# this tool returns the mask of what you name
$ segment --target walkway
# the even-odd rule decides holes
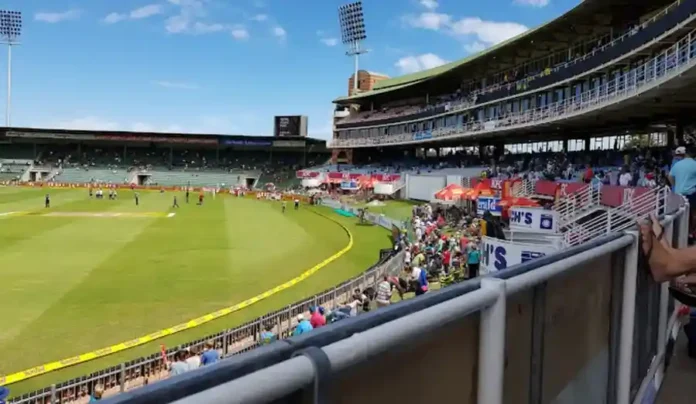
[[[681,329],[680,334],[677,340],[671,364],[667,370],[665,379],[656,401],[657,404],[674,404],[691,403],[696,402],[696,359],[690,358],[687,353],[687,337]]]

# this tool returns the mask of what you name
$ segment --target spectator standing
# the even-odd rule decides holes
[[[260,338],[260,344],[263,345],[267,345],[277,340],[277,338],[276,334],[272,332],[274,326],[270,324],[266,324],[265,326],[265,330],[261,333]]]
[[[391,300],[392,291],[392,287],[389,281],[388,276],[385,275],[382,282],[380,282],[377,288],[376,297],[376,302],[378,307],[384,307],[389,305]]]
[[[310,323],[313,329],[319,328],[326,325],[326,320],[323,314],[323,309],[319,307],[313,307],[309,309],[311,314]]]
[[[675,152],[675,158],[680,157],[682,158],[674,165],[670,171],[669,178],[670,183],[674,186],[674,192],[687,198],[690,204],[691,209],[690,216],[690,233],[694,233],[694,223],[696,207],[696,161],[692,158],[692,154],[686,150],[683,146],[677,148]]]
[[[479,275],[480,257],[480,253],[477,247],[474,243],[470,243],[467,261],[469,279],[473,279]]]
[[[188,356],[186,360],[186,362],[189,366],[190,370],[196,369],[200,367],[201,365],[201,359],[196,348],[194,347],[189,347],[188,349],[187,347]]]
[[[89,402],[93,402],[100,401],[102,398],[104,391],[104,386],[100,384],[96,384],[98,385],[94,386],[92,394],[90,396]]]
[[[0,387],[0,404],[5,404],[6,400],[9,395],[9,389],[5,387],[1,386]]]
[[[210,340],[205,343],[204,351],[201,355],[201,366],[207,366],[216,363],[220,358],[220,354],[215,348],[214,341]]]
[[[169,363],[169,371],[172,376],[180,375],[190,370],[190,365],[186,362],[187,354],[185,351],[177,351],[174,356],[174,362]]]
[[[297,320],[298,324],[294,330],[293,332],[293,336],[297,336],[311,331],[313,328],[310,322],[303,317],[305,316],[301,314],[297,316]]]
[[[622,168],[622,172],[619,178],[619,185],[622,186],[626,187],[631,186],[631,184],[633,180],[633,176],[630,171],[627,165]]]

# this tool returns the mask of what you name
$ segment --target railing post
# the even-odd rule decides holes
[[[50,403],[58,403],[57,396],[57,392],[55,383],[51,385],[50,399]]]
[[[120,366],[120,384],[119,389],[120,387],[120,392],[123,393],[125,391],[126,387],[126,367],[125,363],[121,363]]]
[[[626,248],[624,263],[622,307],[621,310],[621,323],[619,345],[618,369],[616,403],[619,404],[629,404],[631,388],[631,377],[634,333],[635,313],[636,284],[637,280],[639,244],[640,237],[637,231],[628,231],[634,238],[632,244]]]
[[[481,319],[479,340],[478,395],[477,403],[496,404],[503,404],[504,365],[505,359],[506,298],[506,285],[504,280],[484,277],[481,281],[481,288],[493,290],[498,294],[497,299],[492,305],[481,311]]]

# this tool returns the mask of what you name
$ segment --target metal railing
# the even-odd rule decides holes
[[[543,402],[610,403],[615,404],[652,403],[661,382],[669,346],[675,336],[676,314],[666,284],[655,283],[641,253],[637,232],[615,233],[577,247],[438,291],[360,316],[353,321],[327,326],[315,333],[292,338],[290,344],[273,344],[261,355],[242,354],[206,373],[198,371],[179,376],[166,384],[149,386],[133,394],[119,395],[109,403],[153,403],[174,400],[178,403],[353,402],[457,402],[467,404],[532,404]],[[689,207],[682,198],[680,207],[664,215],[665,241],[676,247],[686,247]],[[262,361],[264,366],[247,369],[243,366]],[[384,386],[403,386],[409,382],[413,388],[391,389]]]
[[[413,133],[351,139],[334,139],[330,147],[370,147],[384,145],[410,144],[433,140],[462,138],[474,134],[499,132],[541,124],[550,123],[600,108],[639,94],[652,88],[656,85],[677,76],[693,66],[696,59],[696,30],[691,32],[653,58],[622,75],[616,77],[597,87],[567,99],[529,110],[511,113],[503,117],[472,122],[462,125],[435,129],[426,137],[414,141]]]
[[[222,331],[167,350],[166,355],[171,362],[175,353],[182,349],[194,348],[200,353],[205,343],[212,340],[222,356],[230,356],[253,350],[261,345],[260,333],[265,330],[265,326],[272,325],[272,331],[281,339],[290,337],[297,323],[296,319],[297,315],[307,313],[311,306],[321,306],[331,310],[349,299],[355,289],[363,290],[368,287],[373,287],[380,282],[383,276],[398,274],[403,268],[404,257],[402,252],[391,252],[388,256],[363,273],[328,290],[265,315],[255,320],[234,328]],[[54,384],[44,389],[13,398],[7,404],[64,403],[88,399],[88,395],[99,385],[105,387],[105,395],[109,396],[140,388],[151,383],[170,378],[161,354],[157,352],[149,356],[140,358],[59,384]],[[367,215],[368,220],[389,230],[394,226],[401,228],[402,223],[379,215]],[[327,199],[326,205],[343,207],[347,210],[355,212],[355,209]]]
[[[588,184],[572,193],[560,196],[557,200],[555,210],[559,212],[560,222],[561,227],[566,225],[579,216],[590,212],[595,208],[600,205],[601,194],[599,190],[594,188],[591,184]]]
[[[575,246],[613,232],[619,232],[635,226],[637,222],[648,218],[650,214],[661,215],[666,211],[668,204],[668,198],[671,194],[669,188],[647,189],[643,194],[625,199],[620,206],[613,208],[606,207],[604,211],[598,211],[597,216],[583,223],[578,222],[570,223],[569,228],[564,234],[564,240],[567,245]]]

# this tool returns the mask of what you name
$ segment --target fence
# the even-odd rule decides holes
[[[378,263],[360,275],[319,294],[263,316],[258,319],[235,328],[225,330],[168,350],[166,354],[168,360],[172,360],[175,353],[181,349],[194,348],[200,352],[206,341],[213,340],[223,356],[230,356],[253,350],[260,345],[260,335],[266,325],[273,325],[273,331],[280,339],[289,337],[297,324],[296,319],[297,315],[307,312],[310,306],[322,306],[328,309],[332,309],[347,300],[355,289],[363,290],[377,284],[384,275],[393,275],[401,271],[404,259],[403,253],[390,250],[382,250]],[[134,360],[63,383],[52,385],[42,390],[23,395],[10,400],[9,404],[52,403],[61,403],[87,400],[96,385],[104,386],[106,396],[137,389],[150,383],[168,378],[169,374],[163,362],[162,354],[158,352],[151,355]],[[400,228],[398,222],[376,215],[366,216],[373,223],[393,232],[395,226]],[[326,201],[328,205],[336,206],[332,201]]]
[[[562,252],[428,294],[291,339],[288,344],[272,344],[263,351],[237,356],[218,368],[186,374],[163,383],[118,396],[108,403],[152,403],[178,400],[177,403],[240,403],[291,402],[340,403],[373,402],[395,403],[450,402],[487,404],[588,403],[653,403],[666,367],[665,361],[679,325],[667,285],[654,282],[641,252],[638,233],[614,233]],[[666,241],[677,247],[687,246],[689,205],[684,204],[662,216]]]

